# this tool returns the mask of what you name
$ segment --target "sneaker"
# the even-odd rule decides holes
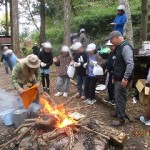
[[[117,120],[112,122],[111,126],[115,127],[122,126],[125,124],[125,120],[123,119],[119,119]]]
[[[59,92],[54,95],[57,97],[58,97],[62,95],[64,93],[61,92]]]
[[[81,96],[81,100],[85,100],[85,96]]]
[[[47,93],[50,94],[50,88],[47,88]]]
[[[47,92],[47,88],[45,87],[43,87],[43,92]]]
[[[89,98],[87,98],[87,99],[82,102],[84,103],[86,103],[92,100]]]
[[[107,98],[103,98],[103,101],[107,103],[111,100],[109,98],[105,99]]]
[[[87,102],[87,104],[92,105],[97,102],[96,101],[95,99],[92,100]]]
[[[77,93],[75,96],[75,98],[80,98],[81,97],[80,93]]]
[[[68,93],[64,92],[63,95],[63,97],[68,97]]]
[[[114,106],[116,105],[114,100],[110,101],[108,103]]]

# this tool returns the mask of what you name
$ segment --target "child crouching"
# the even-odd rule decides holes
[[[86,100],[84,102],[88,104],[94,104],[96,102],[95,95],[95,91],[97,80],[98,79],[97,76],[96,77],[93,73],[94,67],[95,65],[99,65],[102,66],[105,62],[99,54],[96,54],[96,45],[93,43],[92,43],[88,45],[86,50],[88,54],[88,63],[83,65],[85,66],[84,67],[88,68],[87,69],[87,74],[85,82],[85,92]]]
[[[68,77],[67,72],[68,67],[72,61],[72,57],[70,55],[70,51],[68,47],[67,46],[63,46],[61,50],[61,55],[56,58],[56,56],[53,60],[53,61],[55,64],[55,65],[60,67],[59,70],[59,75],[57,79],[57,90],[58,92],[54,95],[57,97],[63,95],[63,97],[67,97],[68,95],[68,93],[70,81],[69,75]]]

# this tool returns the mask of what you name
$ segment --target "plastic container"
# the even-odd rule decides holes
[[[2,118],[3,122],[6,126],[10,126],[14,124],[13,117],[13,115],[14,109],[10,109],[3,112],[3,117]]]

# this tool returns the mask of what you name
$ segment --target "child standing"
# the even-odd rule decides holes
[[[115,47],[109,40],[106,44],[111,50],[111,51],[108,57],[107,68],[109,76],[108,83],[108,88],[107,86],[108,90],[108,93],[109,97],[106,101],[112,105],[115,105],[114,92],[114,84],[112,80],[113,80],[113,74],[114,66],[113,68],[115,58],[114,49],[115,51]]]
[[[53,60],[52,47],[51,43],[47,42],[43,44],[43,52],[42,50],[39,54],[39,58],[41,61],[40,71],[41,73],[42,79],[43,91],[45,91],[49,93],[50,91],[50,81],[49,77],[50,73],[50,67],[53,63]],[[46,80],[46,85],[45,83]]]
[[[53,62],[54,62],[56,66],[60,66],[59,71],[59,75],[57,79],[57,90],[58,92],[54,95],[57,97],[63,95],[63,97],[67,97],[68,95],[69,86],[70,82],[70,78],[68,77],[67,72],[68,67],[72,61],[72,57],[70,56],[70,52],[69,47],[65,46],[63,46],[61,50],[61,55],[56,58],[56,56],[53,60]]]
[[[83,65],[85,66],[83,67],[87,67],[87,74],[85,82],[85,95],[87,99],[84,102],[88,104],[94,104],[96,102],[95,95],[95,91],[97,80],[97,75],[96,77],[93,73],[94,67],[95,65],[99,65],[102,66],[105,62],[101,57],[101,56],[95,53],[96,49],[96,45],[93,43],[92,43],[88,45],[86,50],[88,54],[88,63]]]
[[[87,53],[86,55],[85,49],[81,43],[80,42],[76,42],[73,47],[73,48],[76,52],[74,59],[75,63],[74,61],[74,65],[76,68],[77,80],[77,84],[78,96],[76,97],[80,97],[83,101],[85,98],[85,94],[84,90],[86,75],[86,67],[85,69],[83,65],[86,63],[87,63]]]

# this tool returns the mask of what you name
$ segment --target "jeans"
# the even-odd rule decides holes
[[[12,68],[11,64],[5,61],[4,62],[5,70],[6,74],[9,74],[9,67],[12,72]]]
[[[86,76],[77,76],[77,88],[78,92],[81,96],[85,96],[85,94],[84,90],[85,84]]]
[[[109,100],[111,101],[115,100],[114,97],[114,83],[112,83],[112,74],[110,73],[109,75],[108,88]]]
[[[116,81],[114,84],[114,94],[115,96],[116,110],[118,118],[124,119],[125,117],[126,102],[127,100],[127,89],[122,87],[121,82],[122,81]]]
[[[95,99],[95,90],[97,81],[97,77],[92,77],[88,76],[86,77],[85,86],[85,94],[86,98],[90,98],[91,100]]]
[[[57,88],[58,92],[63,92],[68,93],[70,81],[70,78],[67,76],[59,76],[57,79]]]

